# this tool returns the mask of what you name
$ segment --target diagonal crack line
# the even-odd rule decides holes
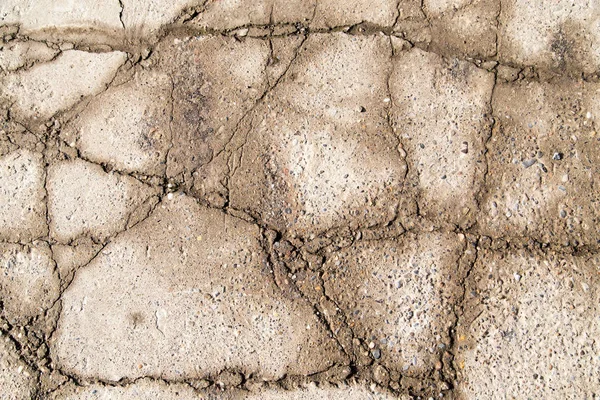
[[[125,31],[126,28],[123,20],[124,6],[123,0],[119,0],[120,11],[119,12],[119,19],[122,27]]]

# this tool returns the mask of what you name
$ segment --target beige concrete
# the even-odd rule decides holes
[[[46,119],[58,112],[74,105],[83,97],[96,94],[105,89],[115,75],[117,68],[124,63],[127,54],[120,52],[114,52],[97,54],[73,50],[63,52],[53,61],[37,65],[28,70],[8,75],[0,79],[0,99],[10,101],[12,105],[12,110],[17,118],[24,120],[33,119]]]
[[[43,313],[52,306],[59,296],[59,278],[56,272],[50,249],[46,243],[40,242],[30,246],[24,246],[16,244],[0,244],[0,295],[3,305],[3,314],[11,323],[22,322]]]
[[[456,361],[461,380],[459,390],[469,398],[491,399],[516,397],[531,398],[593,398],[600,389],[598,374],[600,363],[597,338],[600,333],[598,302],[600,298],[597,288],[599,259],[597,255],[577,257],[554,254],[540,255],[522,251],[512,252],[486,252],[480,255],[467,284],[467,316],[459,328],[457,339],[458,352]]]
[[[19,355],[12,341],[4,334],[0,332],[0,399],[5,400],[27,400],[33,398],[36,392],[35,374],[19,357]]]
[[[333,340],[329,339],[307,303],[286,299],[270,281],[270,269],[259,241],[258,230],[255,226],[217,211],[201,207],[191,198],[178,194],[174,198],[160,204],[150,218],[120,236],[86,267],[76,273],[74,282],[63,295],[63,309],[57,331],[52,340],[52,354],[62,368],[84,378],[97,377],[115,382],[124,377],[159,376],[170,379],[186,379],[214,374],[225,368],[240,370],[270,379],[279,378],[286,374],[311,374],[343,359]],[[310,351],[316,345],[321,349],[319,356]]]
[[[114,173],[107,173],[98,165],[80,160],[57,163],[50,168],[48,174],[48,190],[50,233],[53,238],[61,242],[68,242],[84,235],[99,240],[104,240],[135,223],[135,211],[152,201],[152,196],[158,194],[156,190],[128,176],[124,176]]]
[[[596,2],[557,0],[106,0],[3,0],[0,7],[0,399],[298,399],[596,399],[600,393],[598,348],[599,194],[600,87],[598,83],[600,16]]]
[[[45,212],[46,213],[44,184],[45,174],[41,155],[27,150],[16,150],[0,158],[0,239],[13,241],[34,239],[45,235],[47,232]]]
[[[447,61],[435,54],[414,49],[397,54],[394,60],[394,68],[390,81],[393,105],[391,110],[396,134],[400,139],[404,153],[408,154],[409,172],[408,178],[414,187],[418,188],[418,201],[422,215],[435,221],[467,226],[474,222],[478,206],[475,197],[481,187],[485,170],[484,145],[490,133],[491,113],[490,100],[494,79],[494,75],[463,61]]]

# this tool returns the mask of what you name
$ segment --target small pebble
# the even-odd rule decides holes
[[[528,168],[535,164],[538,161],[535,159],[530,159],[523,161],[523,164],[525,168]]]
[[[560,216],[561,218],[565,218],[567,215],[566,211],[565,210],[561,210],[560,212]]]
[[[521,275],[517,273],[514,273],[513,275],[515,280],[518,282],[521,280]]]
[[[168,193],[167,195],[167,199],[169,199],[169,200],[173,199],[173,193]]]
[[[372,351],[372,355],[374,359],[380,359],[381,357],[381,351],[379,349],[375,349]]]
[[[553,155],[553,159],[556,160],[562,160],[564,156],[563,153],[557,152],[556,151]]]

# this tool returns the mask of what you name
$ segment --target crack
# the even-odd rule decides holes
[[[119,15],[119,20],[123,30],[127,29],[126,28],[123,20],[124,6],[123,0],[118,0],[120,8]]]
[[[493,106],[495,90],[498,83],[498,73],[496,69],[494,72],[494,78],[493,85],[490,92],[490,96],[488,106],[491,121],[488,132],[484,140],[483,146],[485,163],[480,186],[474,197],[480,213],[482,211],[483,199],[486,193],[487,193],[488,175],[490,171],[490,165],[489,154],[490,152],[489,145],[497,125],[497,119],[495,115]],[[474,224],[476,227],[477,223]]]
[[[496,22],[495,43],[495,52],[493,56],[493,57],[498,58],[499,56],[499,51],[500,43],[499,45],[500,37],[500,19],[502,12],[502,0],[498,0],[498,12],[495,18]]]

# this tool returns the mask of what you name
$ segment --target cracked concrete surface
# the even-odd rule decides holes
[[[442,399],[599,399],[600,391],[599,229],[600,100],[599,7],[595,2],[496,0],[255,0],[136,0],[86,1],[8,0],[0,3],[0,399]]]

